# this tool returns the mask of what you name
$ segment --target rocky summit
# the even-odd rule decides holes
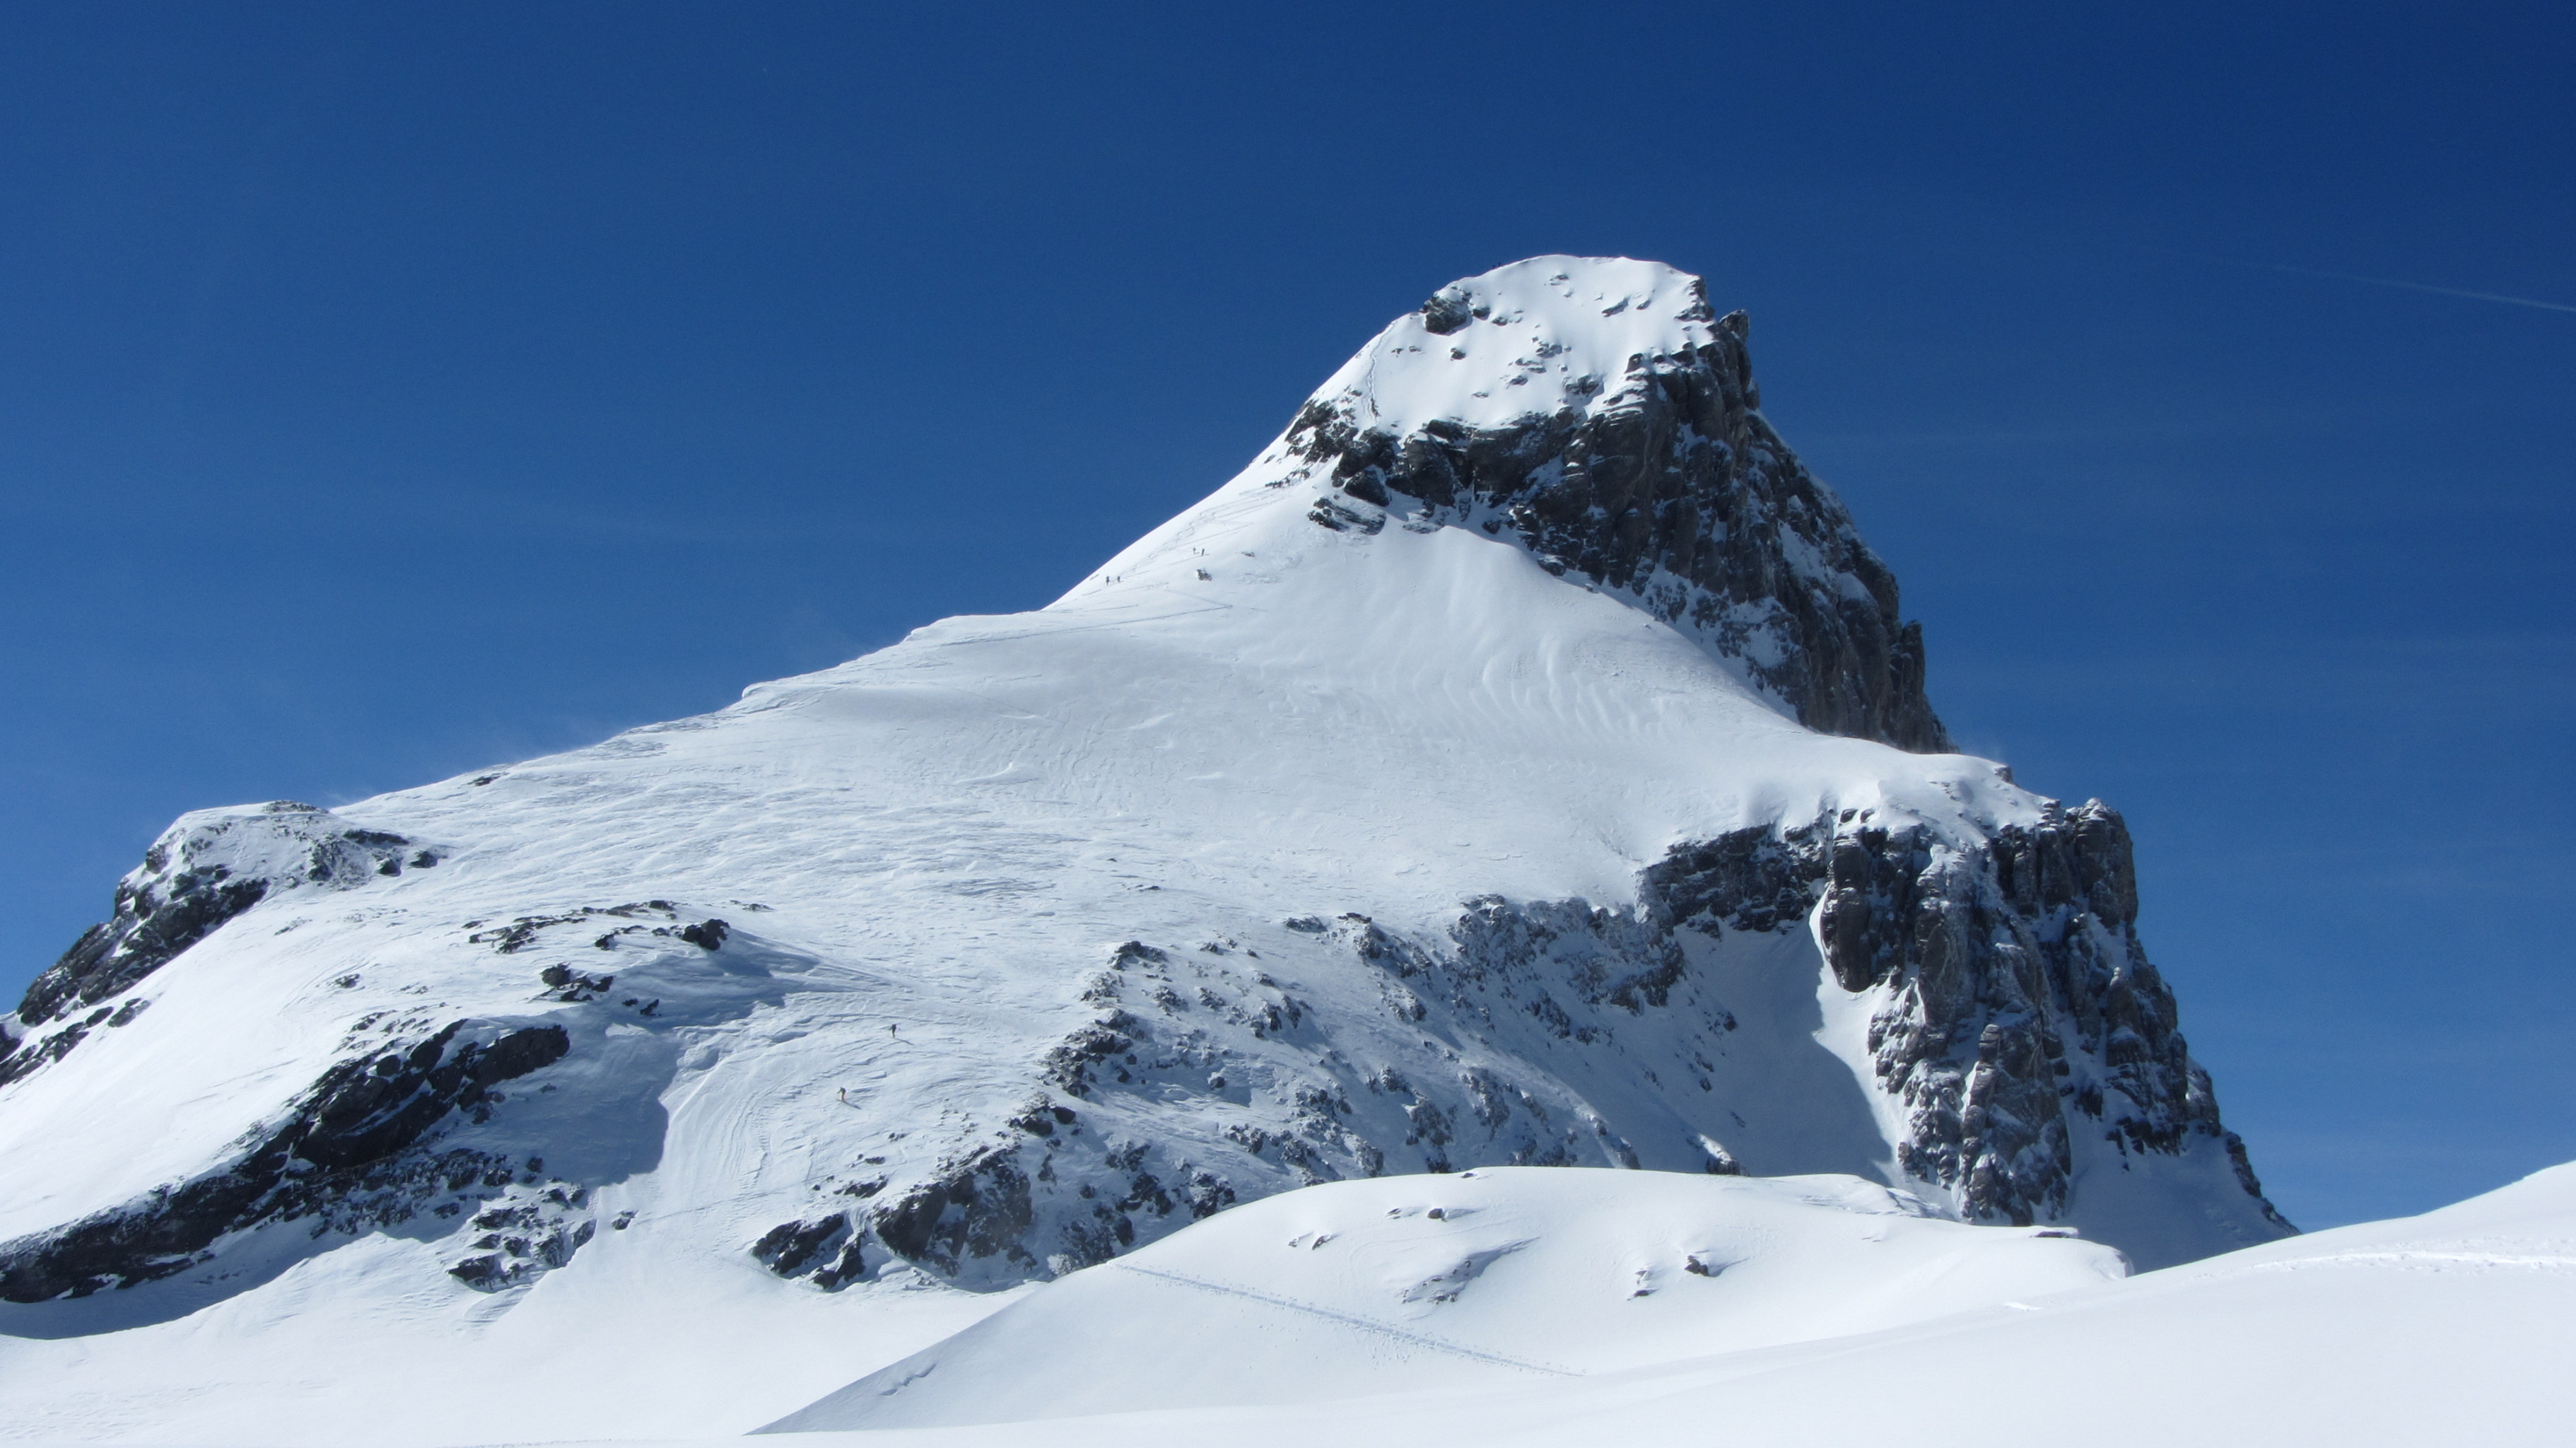
[[[1761,416],[1745,314],[1717,312],[1701,279],[1646,261],[1541,257],[1451,284],[1368,342],[1242,473],[1034,613],[948,619],[845,666],[755,687],[723,711],[328,810],[283,801],[184,816],[0,1029],[0,1331],[81,1346],[92,1375],[146,1362],[161,1391],[102,1407],[74,1373],[18,1411],[165,1438],[217,1435],[278,1400],[359,1402],[396,1371],[470,1374],[485,1390],[421,1408],[417,1440],[662,1430],[639,1409],[659,1385],[722,1382],[758,1423],[849,1381],[852,1340],[897,1359],[1024,1285],[1116,1258],[1227,1209],[1313,1183],[1519,1165],[1864,1178],[1929,1218],[2075,1230],[2149,1267],[2284,1237],[2142,944],[2130,836],[2114,809],[2034,796],[1995,763],[1956,754],[1926,695],[1926,644],[1846,509]],[[574,1372],[543,1345],[620,1334],[636,1347]],[[216,1378],[217,1338],[299,1366]]]

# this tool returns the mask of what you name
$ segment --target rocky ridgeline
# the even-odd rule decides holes
[[[1401,434],[1362,423],[1367,399],[1356,391],[1307,403],[1286,438],[1309,479],[1332,487],[1311,515],[1325,527],[1374,529],[1384,508],[1517,537],[1550,571],[1589,579],[1693,634],[1818,731],[1879,740],[1915,752],[1946,752],[1952,745],[1925,694],[1921,627],[1901,619],[1895,576],[1864,543],[1841,500],[1810,474],[1759,413],[1744,312],[1718,318],[1709,342],[1686,350],[1629,356],[1623,376],[1573,378],[1558,405],[1491,429],[1435,418]],[[1421,309],[1427,331],[1443,337],[1493,320],[1489,306],[1461,283],[1437,294]],[[1686,319],[1708,320],[1704,288],[1695,280]]]
[[[397,1228],[451,1239],[452,1275],[481,1291],[520,1285],[564,1263],[595,1234],[587,1183],[549,1175],[543,1158],[500,1151],[473,1130],[492,1123],[510,1099],[502,1088],[566,1060],[577,1036],[595,1041],[602,1020],[657,1021],[661,997],[606,1000],[617,975],[576,973],[559,962],[529,970],[530,1014],[499,1019],[443,1019],[430,1008],[367,1011],[352,1021],[339,1054],[280,1114],[193,1175],[49,1231],[0,1244],[0,1301],[35,1302],[158,1281],[207,1263],[261,1229],[286,1228],[312,1239]],[[62,1060],[97,1028],[126,1025],[149,1002],[126,993],[254,904],[298,890],[347,891],[440,863],[437,851],[307,805],[281,801],[250,809],[197,811],[171,827],[116,890],[114,916],[90,930],[29,989],[0,1059],[0,1087]],[[467,935],[468,942],[512,955],[559,927],[574,926],[593,953],[653,946],[686,957],[722,950],[731,930],[723,919],[686,921],[660,900],[509,921]]]
[[[111,919],[92,927],[28,987],[16,1012],[0,1019],[0,1086],[62,1058],[98,1027],[125,1025],[146,1003],[132,1000],[113,1007],[98,1004],[126,992],[220,926],[271,896],[295,889],[341,890],[440,863],[438,852],[391,833],[367,830],[311,805],[276,800],[254,810],[208,810],[183,816],[148,849],[141,865],[117,884]]]

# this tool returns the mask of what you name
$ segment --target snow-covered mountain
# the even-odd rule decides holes
[[[2179,1033],[2173,998],[2140,949],[2128,836],[2113,810],[2034,797],[1991,762],[1950,754],[1891,575],[1757,411],[1743,314],[1715,315],[1699,279],[1647,262],[1542,257],[1448,286],[1353,357],[1244,472],[1034,614],[949,619],[841,668],[752,688],[736,706],[563,754],[326,810],[287,801],[184,816],[0,1030],[0,1332],[31,1339],[0,1356],[22,1431],[221,1436],[284,1394],[312,1406],[435,1361],[527,1390],[418,1408],[407,1441],[753,1426],[849,1380],[854,1341],[887,1362],[991,1309],[990,1294],[1101,1262],[1231,1206],[1318,1182],[1524,1164],[1865,1178],[1966,1222],[2070,1225],[2152,1267],[2285,1236]],[[101,1403],[64,1364],[147,1363],[165,1391]],[[568,1374],[538,1346],[588,1332],[636,1338],[632,1351]],[[644,1329],[661,1320],[725,1339],[687,1348]]]

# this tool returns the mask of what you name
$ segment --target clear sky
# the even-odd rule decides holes
[[[181,810],[284,796],[333,804],[724,705],[747,683],[839,662],[941,615],[1033,608],[1248,461],[1345,355],[1444,281],[1542,251],[1648,256],[1706,274],[1720,307],[1747,306],[1769,415],[1848,501],[1928,628],[1933,698],[1962,740],[2046,793],[2121,806],[2139,837],[2146,939],[2276,1201],[2309,1226],[2426,1208],[2576,1155],[2569,849],[2576,642],[2566,603],[2576,438],[2576,13],[2562,6],[1233,5],[1196,7],[514,4],[13,5],[0,16],[0,988],[12,994],[107,909],[113,881]]]

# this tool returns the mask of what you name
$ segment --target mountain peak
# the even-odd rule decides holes
[[[1383,330],[1304,404],[1279,438],[1219,493],[1126,550],[1058,606],[1126,580],[1150,576],[1156,586],[1218,581],[1181,561],[1213,511],[1234,532],[1249,500],[1285,496],[1325,529],[1374,536],[1392,517],[1415,531],[1457,526],[1520,545],[1549,573],[1614,595],[1696,640],[1768,705],[1818,732],[1878,740],[1913,752],[1948,753],[1952,743],[1925,695],[1921,628],[1902,619],[1895,576],[1864,542],[1839,496],[1808,472],[1759,412],[1743,311],[1714,314],[1702,278],[1647,260],[1541,256],[1449,284]]]
[[[1319,390],[1317,398],[1349,396],[1359,423],[1401,434],[1438,421],[1492,429],[1569,409],[1588,412],[1617,394],[1617,383],[1645,359],[1683,355],[1717,343],[1721,330],[1742,340],[1742,314],[1717,321],[1700,278],[1659,263],[1629,259],[1541,256],[1450,283],[1436,291],[1416,312],[1396,320]]]

